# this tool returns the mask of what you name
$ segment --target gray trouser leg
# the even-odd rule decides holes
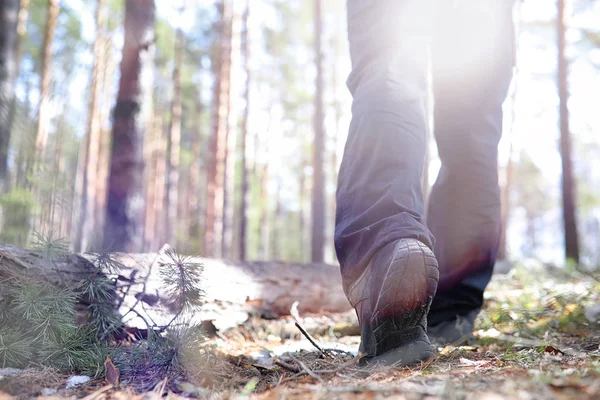
[[[435,135],[442,164],[439,176],[432,189],[427,216],[428,225],[436,240],[434,250],[440,269],[440,284],[429,315],[429,322],[434,325],[457,314],[463,314],[482,306],[483,292],[490,280],[497,251],[500,229],[500,195],[497,170],[498,146],[502,131],[502,105],[511,81],[514,61],[513,49],[512,0],[463,1],[465,0],[439,2],[435,12],[432,56],[435,103]]]
[[[426,128],[424,106],[426,91],[427,56],[431,35],[431,5],[429,0],[347,0],[348,32],[352,64],[352,71],[348,80],[348,86],[353,96],[352,120],[338,179],[335,244],[345,284],[354,280],[366,266],[375,252],[390,242],[403,238],[417,238],[432,248],[433,243],[424,220],[424,208],[421,186],[425,149]]]

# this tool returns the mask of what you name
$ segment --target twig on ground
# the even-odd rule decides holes
[[[300,331],[309,341],[322,355],[326,357],[328,355],[327,354],[316,342],[304,328],[297,322],[295,322],[295,325]]]
[[[326,385],[326,383],[321,377],[311,370],[300,360],[296,358],[292,357],[291,357],[297,364],[301,366],[301,367],[304,371],[305,372],[313,378],[319,381],[322,385]]]
[[[288,369],[293,372],[298,371],[295,376],[287,378],[280,380],[279,384],[285,383],[293,380],[303,375],[309,374],[309,375],[313,376],[313,374],[318,375],[334,375],[340,372],[348,370],[352,367],[356,365],[363,356],[364,355],[360,354],[358,356],[334,369],[326,370],[312,370],[310,374],[306,369],[300,370],[294,366],[290,366],[289,364],[285,363],[289,367]],[[294,358],[291,358],[295,361],[302,366],[298,360]],[[278,365],[277,363],[282,361],[277,360],[274,362]],[[353,370],[353,372],[360,372],[362,371]]]
[[[431,357],[431,358],[421,363],[420,370],[421,371],[425,370],[428,367],[432,364],[435,359],[435,357]]]
[[[276,365],[281,367],[291,372],[295,373],[299,373],[302,371],[296,367],[281,360],[277,359],[275,359],[274,362]]]
[[[295,301],[292,305],[290,309],[290,315],[295,319],[295,325],[300,331],[319,352],[325,357],[327,356],[327,353],[322,349],[305,329],[301,326],[300,321],[300,317],[298,309],[299,302]]]
[[[316,373],[323,374],[335,374],[345,370],[356,365],[358,362],[363,356],[362,354],[359,354],[351,360],[345,363],[344,363],[337,368],[329,370],[321,370],[315,371]]]

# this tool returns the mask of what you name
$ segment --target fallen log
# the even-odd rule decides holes
[[[240,262],[193,257],[188,262],[201,264],[203,268],[201,288],[204,292],[203,303],[199,312],[183,314],[182,318],[192,323],[210,321],[221,331],[237,326],[247,320],[250,315],[272,318],[288,315],[293,302],[298,302],[299,313],[337,313],[351,309],[342,289],[339,267],[326,264],[305,264],[269,261],[253,262]],[[172,319],[176,312],[164,291],[160,274],[161,266],[172,262],[165,253],[155,254],[134,254],[116,253],[110,256],[113,262],[119,264],[117,275],[117,291],[122,297],[119,308],[123,321],[127,326],[143,329],[149,325],[164,326]],[[97,256],[87,254],[81,255],[66,254],[49,262],[41,253],[2,244],[0,248],[0,278],[6,282],[7,278],[30,276],[56,283],[62,282],[68,286],[75,287],[89,273],[101,273],[94,265]],[[0,301],[3,290],[0,284]]]

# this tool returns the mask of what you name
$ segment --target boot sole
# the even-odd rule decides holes
[[[435,257],[429,248],[417,241],[404,240],[396,244],[393,258],[389,261],[385,270],[366,271],[366,274],[381,274],[377,281],[381,283],[376,297],[371,299],[374,312],[365,323],[361,323],[361,351],[370,355],[361,360],[362,365],[378,364],[392,366],[405,366],[418,364],[434,357],[435,352],[426,333],[427,315],[437,284],[439,273]],[[413,286],[407,278],[416,275],[421,275],[420,280],[413,280],[419,286]],[[374,265],[383,265],[376,259]]]
[[[409,343],[405,344],[374,357],[363,357],[358,365],[362,366],[376,366],[403,367],[417,365],[433,359],[435,356],[435,352],[425,331],[420,327],[412,328],[420,331],[417,338]]]

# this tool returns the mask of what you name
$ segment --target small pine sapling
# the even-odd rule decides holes
[[[192,312],[200,308],[203,294],[200,286],[203,267],[201,263],[193,262],[194,258],[177,253],[170,249],[164,254],[168,257],[169,261],[161,264],[160,275],[163,283],[166,297],[172,299],[171,308],[175,311],[175,315],[171,320],[163,329],[167,329],[180,317],[183,312]]]

